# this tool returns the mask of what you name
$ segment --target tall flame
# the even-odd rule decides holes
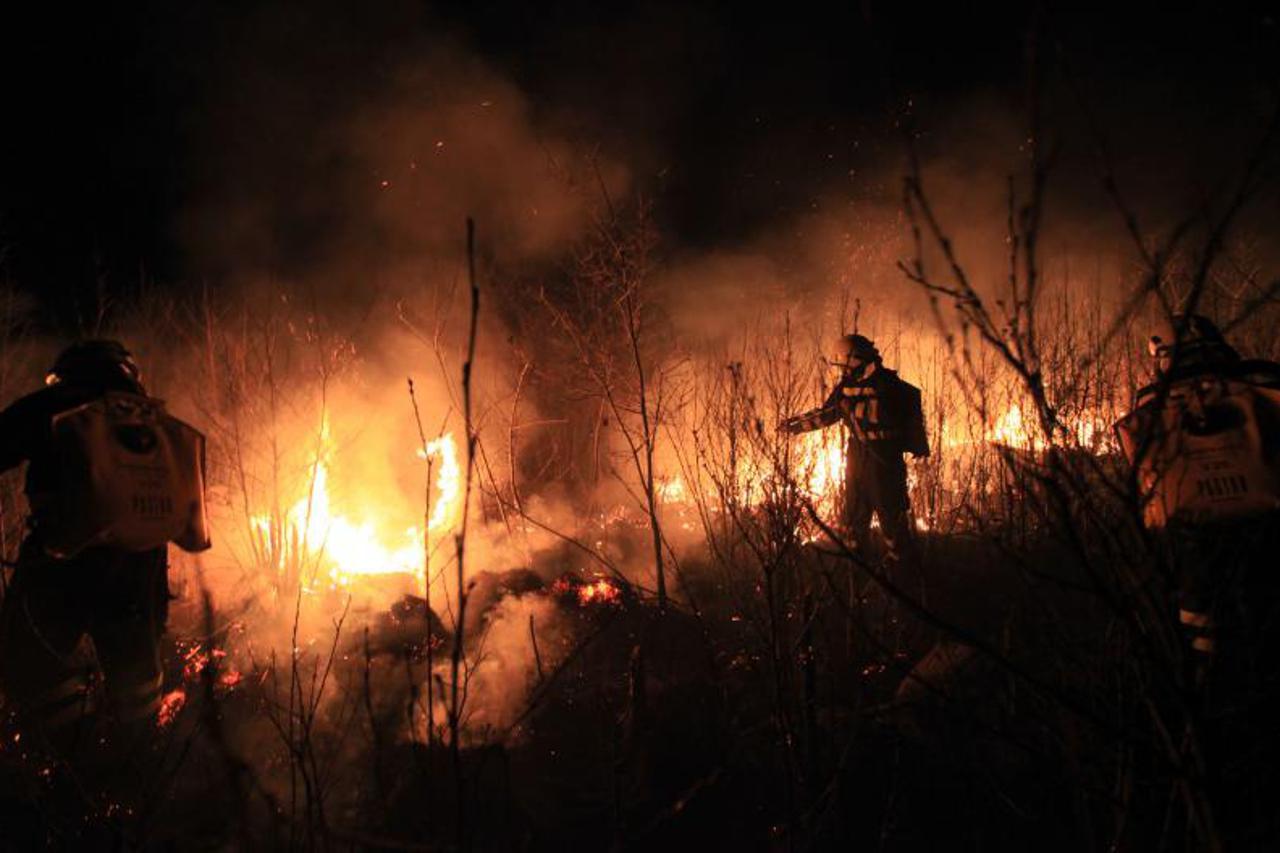
[[[804,478],[804,486],[809,498],[830,510],[839,491],[844,486],[847,447],[847,439],[842,430],[828,430],[804,433],[798,443],[795,463],[797,472]]]
[[[429,530],[443,529],[452,521],[460,495],[461,475],[456,445],[451,434],[445,434],[427,444],[425,448],[418,451],[419,458],[430,460],[433,456],[439,458],[439,469],[436,475],[436,483],[439,494],[433,506],[428,523]]]
[[[349,585],[357,575],[416,574],[421,571],[426,543],[421,526],[411,526],[405,530],[398,544],[387,544],[380,536],[376,523],[371,520],[355,521],[336,511],[331,500],[329,460],[322,454],[314,466],[309,492],[289,509],[278,529],[267,515],[258,515],[250,519],[257,533],[267,540],[278,560],[312,561],[326,571],[334,584]],[[432,532],[448,529],[455,522],[459,509],[461,473],[455,443],[451,434],[444,434],[416,453],[419,458],[439,461],[430,467],[436,494],[426,528]]]

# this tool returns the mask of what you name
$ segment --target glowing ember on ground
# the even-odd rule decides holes
[[[551,588],[553,594],[583,607],[594,605],[614,606],[622,603],[622,589],[617,583],[602,577],[587,581],[578,580],[576,576],[568,574],[555,581]]]
[[[617,586],[606,579],[601,578],[593,582],[582,586],[577,591],[578,601],[583,607],[592,604],[615,604],[620,601],[621,593]]]
[[[166,728],[171,725],[186,703],[186,694],[184,688],[178,688],[167,693],[162,697],[157,717],[157,725],[161,728]]]
[[[183,660],[183,678],[188,681],[194,681],[200,677],[211,661],[220,660],[226,657],[226,652],[221,649],[215,648],[210,651],[200,641],[191,641],[184,649],[180,643],[179,649]]]
[[[183,677],[185,681],[193,682],[201,678],[211,663],[221,664],[227,657],[227,652],[219,648],[208,648],[198,640],[179,641],[178,648],[183,661]],[[244,677],[236,668],[228,667],[218,673],[217,684],[218,689],[230,690],[240,685]]]

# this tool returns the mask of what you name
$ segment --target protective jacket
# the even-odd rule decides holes
[[[900,447],[899,453],[908,452],[918,457],[927,456],[929,452],[923,419],[920,390],[901,379],[895,371],[885,368],[880,363],[871,363],[862,374],[845,376],[832,390],[822,406],[792,419],[793,431],[804,432],[823,428],[843,421],[849,427],[850,441],[866,444],[882,442]]]
[[[1243,359],[1222,340],[1208,339],[1185,342],[1160,377],[1137,393],[1133,411],[1116,424],[1120,443],[1135,471],[1145,524],[1170,543],[1176,569],[1180,620],[1193,652],[1206,661],[1215,653],[1221,612],[1234,612],[1236,634],[1243,633],[1242,619],[1259,604],[1248,590],[1258,579],[1248,577],[1250,567],[1266,560],[1268,548],[1263,544],[1280,508],[1280,365],[1268,361]]]
[[[115,717],[126,723],[144,723],[153,717],[160,700],[162,674],[158,642],[163,629],[168,602],[166,550],[162,547],[134,553],[108,547],[88,547],[69,560],[53,560],[40,542],[42,519],[38,514],[28,519],[29,528],[0,612],[0,687],[29,723],[57,742],[64,742],[85,714],[90,696],[83,669],[75,660],[76,649],[85,634],[91,636]],[[29,461],[25,489],[32,501],[58,487],[58,463],[53,450],[52,419],[113,391],[144,395],[143,386],[123,374],[87,383],[59,382],[19,399],[0,414],[0,472]]]
[[[912,539],[904,452],[923,457],[929,453],[923,419],[920,391],[877,362],[871,362],[862,371],[846,371],[822,406],[793,418],[786,423],[791,432],[806,432],[844,423],[848,429],[844,498],[843,524],[860,548],[867,544],[872,516],[877,517],[891,556],[900,558]]]

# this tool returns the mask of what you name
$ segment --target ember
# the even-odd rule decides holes
[[[193,682],[201,678],[211,663],[217,663],[221,670],[217,675],[216,686],[221,690],[231,690],[240,685],[244,676],[235,668],[226,666],[222,663],[227,657],[227,653],[224,649],[216,647],[208,648],[198,640],[179,642],[178,649],[183,661],[183,677],[185,681]]]
[[[172,724],[186,703],[186,694],[184,688],[178,688],[166,693],[162,698],[157,717],[157,724],[159,728],[166,728]]]
[[[621,598],[620,589],[607,579],[602,578],[578,588],[577,595],[579,604],[585,606],[593,604],[614,605],[620,603]]]
[[[183,661],[183,680],[194,681],[199,679],[211,662],[220,660],[226,657],[225,650],[217,648],[208,649],[200,641],[194,640],[185,643],[180,643],[179,648]]]
[[[623,590],[616,582],[604,577],[599,577],[592,580],[584,580],[572,574],[566,574],[552,584],[551,591],[557,598],[581,607],[596,606],[616,606],[622,604]]]

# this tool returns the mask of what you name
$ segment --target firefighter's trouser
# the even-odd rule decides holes
[[[1229,642],[1251,646],[1274,608],[1275,585],[1269,579],[1274,573],[1271,561],[1276,538],[1274,532],[1280,516],[1272,515],[1267,517],[1219,520],[1193,524],[1174,521],[1165,531],[1174,550],[1178,600],[1178,619],[1194,659],[1207,662],[1217,655],[1224,628]],[[1236,649],[1247,654],[1250,649]]]
[[[889,559],[897,561],[913,556],[914,534],[912,527],[903,450],[897,442],[863,442],[850,441],[846,456],[844,526],[860,550],[868,547],[873,516],[878,519]]]
[[[1235,656],[1252,656],[1261,637],[1266,637],[1277,609],[1274,563],[1280,515],[1272,514],[1252,519],[1229,519],[1196,524],[1171,523],[1165,532],[1174,551],[1174,562],[1178,584],[1178,620],[1195,659],[1206,663],[1219,653],[1222,640],[1235,647]]]
[[[52,740],[60,740],[84,718],[89,694],[88,670],[74,661],[77,647],[86,634],[91,638],[112,712],[118,722],[129,725],[144,723],[154,716],[160,703],[162,675],[159,647],[168,605],[167,560],[164,548],[135,554],[108,549],[90,549],[67,561],[48,558],[33,541],[24,544],[0,617],[0,688],[28,725],[35,726]]]

